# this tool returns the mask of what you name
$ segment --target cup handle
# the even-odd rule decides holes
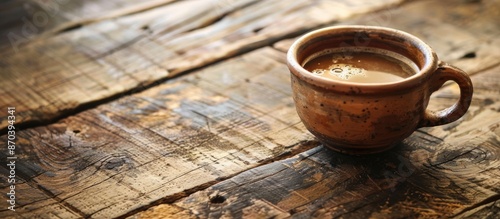
[[[433,112],[426,109],[423,119],[420,122],[419,127],[426,127],[437,126],[445,124],[450,123],[457,120],[464,115],[467,111],[470,105],[472,99],[473,91],[473,86],[471,81],[468,75],[463,71],[457,68],[447,64],[443,62],[440,62],[437,69],[431,77],[429,89],[430,89],[429,95],[441,88],[446,81],[451,80],[455,82],[459,85],[460,91],[460,97],[458,101],[450,107],[443,110],[437,112]]]

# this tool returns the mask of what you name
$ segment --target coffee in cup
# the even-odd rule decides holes
[[[350,50],[342,49],[326,49],[313,54],[305,60],[303,64],[304,68],[313,74],[320,76],[326,79],[343,81],[355,83],[386,83],[398,81],[418,73],[418,68],[412,61],[405,57],[396,53],[386,50],[366,48],[351,48]]]
[[[367,154],[380,152],[391,148],[409,136],[418,128],[441,125],[455,121],[465,114],[472,99],[473,87],[470,79],[466,73],[459,69],[440,61],[429,46],[416,37],[402,31],[382,27],[350,25],[329,27],[310,32],[297,39],[290,48],[287,54],[287,64],[291,74],[292,93],[298,115],[306,128],[322,142],[327,148],[349,154]],[[434,113],[426,109],[430,99],[430,95],[450,79],[458,84],[461,93],[458,101],[450,107]]]

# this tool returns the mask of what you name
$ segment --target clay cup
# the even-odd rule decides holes
[[[287,64],[291,74],[291,83],[295,105],[298,114],[307,129],[325,146],[333,150],[350,154],[368,154],[381,152],[389,149],[408,137],[418,128],[442,125],[455,121],[464,115],[468,109],[472,98],[473,86],[470,79],[466,73],[457,68],[440,61],[431,48],[418,38],[402,31],[383,27],[350,25],[328,27],[310,32],[297,39],[288,50],[287,57]],[[390,51],[406,57],[417,66],[418,71],[411,76],[395,82],[381,83],[358,83],[325,79],[310,72],[303,67],[305,60],[313,54],[326,49],[339,49],[348,53],[351,49],[370,48]],[[460,96],[457,102],[448,108],[435,112],[426,109],[428,105],[431,94],[442,87],[445,82],[450,80],[456,82],[460,89]]]

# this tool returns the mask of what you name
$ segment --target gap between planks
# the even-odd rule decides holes
[[[290,158],[314,148],[320,148],[322,147],[319,142],[315,141],[309,141],[305,140],[307,141],[302,141],[287,147],[292,147],[292,150],[284,153],[277,156],[266,159],[247,169],[239,171],[224,177],[220,177],[215,180],[194,187],[183,191],[179,193],[173,194],[158,200],[154,201],[147,205],[144,205],[138,208],[132,210],[120,216],[116,217],[116,219],[124,219],[149,209],[156,206],[163,204],[171,204],[183,198],[185,198],[196,192],[204,190],[218,183],[232,178],[241,174],[242,173],[255,168],[278,161]]]
[[[136,5],[130,6],[119,10],[113,11],[111,13],[103,15],[93,18],[88,18],[80,20],[66,22],[36,37],[34,41],[43,39],[62,33],[83,27],[89,24],[101,21],[134,14],[146,11],[153,9],[157,7],[164,6],[175,2],[175,0],[157,0],[152,2],[147,2]]]

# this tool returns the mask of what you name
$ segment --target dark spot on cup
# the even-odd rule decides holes
[[[321,105],[319,106],[324,107],[324,104],[322,103],[319,104]]]
[[[464,0],[465,3],[472,3],[472,4],[476,3],[480,3],[482,1],[480,0]]]
[[[356,88],[356,90],[354,87],[350,87],[349,94],[358,94],[362,93],[360,88]]]

